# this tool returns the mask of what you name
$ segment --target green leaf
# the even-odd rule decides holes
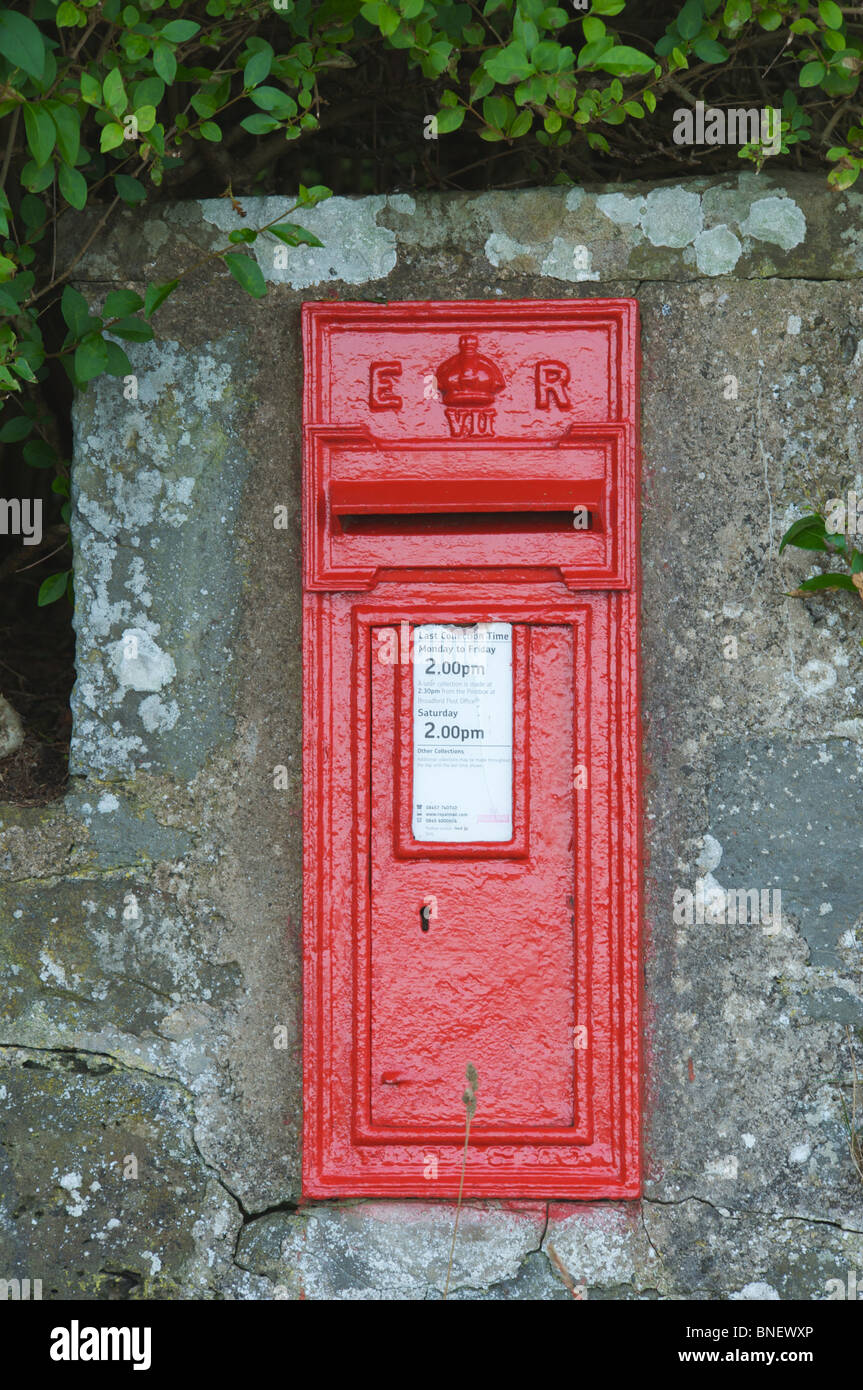
[[[501,97],[488,97],[483,102],[483,118],[490,127],[502,130],[506,128],[514,108],[507,98]]]
[[[702,61],[712,64],[725,62],[730,57],[729,50],[723,45],[712,38],[700,38],[693,44],[693,50],[696,56]]]
[[[46,606],[62,598],[66,591],[71,571],[67,570],[48,576],[40,585],[37,596],[37,605],[41,607]]]
[[[227,252],[223,258],[228,269],[237,283],[253,297],[262,299],[266,294],[266,284],[262,273],[256,261],[240,252]]]
[[[314,185],[306,188],[301,182],[297,201],[299,206],[306,207],[312,207],[324,201],[332,196],[332,190],[325,185]]]
[[[257,239],[258,233],[257,229],[247,228],[243,228],[230,231],[228,239],[233,244],[251,244]]]
[[[126,110],[127,98],[122,76],[119,69],[115,67],[108,73],[103,82],[104,103],[109,107],[113,114],[119,116]]]
[[[80,13],[77,6],[69,0],[63,0],[57,11],[56,21],[58,28],[63,27],[71,27],[76,25]]]
[[[137,108],[134,113],[139,132],[144,133],[152,129],[156,121],[156,108],[150,104],[145,104]]]
[[[20,211],[25,224],[29,230],[35,230],[42,226],[47,215],[47,208],[44,200],[27,193],[21,200]]]
[[[653,60],[648,54],[628,46],[615,46],[597,60],[595,65],[601,69],[613,74],[627,75],[650,72],[653,67]]]
[[[65,163],[61,163],[58,172],[58,181],[60,190],[63,196],[70,205],[77,210],[82,210],[86,205],[88,190],[87,182],[83,175],[77,170]]]
[[[155,312],[174,290],[179,283],[179,278],[156,285],[149,285],[145,293],[144,315],[149,320]]]
[[[83,384],[101,374],[107,366],[108,355],[106,342],[99,333],[90,333],[82,341],[76,350],[74,356],[74,368],[76,378],[79,384]]]
[[[263,48],[254,53],[245,66],[243,73],[243,83],[246,90],[253,88],[265,80],[271,70],[274,54],[272,47],[267,43]]]
[[[798,77],[799,85],[803,88],[809,88],[817,85],[821,82],[825,75],[826,71],[825,65],[819,61],[812,61],[805,64],[801,69]]]
[[[124,127],[118,123],[113,122],[102,127],[100,138],[100,152],[105,153],[121,145],[124,140]]]
[[[153,51],[153,61],[156,72],[164,81],[169,86],[173,83],[176,75],[177,63],[174,51],[170,44],[159,39],[155,44]]]
[[[200,127],[201,134],[203,138],[213,143],[220,142],[222,138],[222,133],[220,127],[214,122],[208,121],[202,123]]]
[[[820,574],[802,582],[794,593],[809,592],[828,589],[846,589],[852,592],[858,592],[850,576],[842,574]]]
[[[26,359],[19,357],[11,362],[11,366],[15,373],[23,379],[31,383],[35,383],[37,379],[32,368]]]
[[[34,79],[39,80],[43,77],[46,58],[46,47],[44,37],[35,23],[29,18],[10,9],[4,9],[0,14],[0,51],[12,66],[21,69]]]
[[[286,245],[293,246],[304,244],[316,247],[322,247],[323,243],[313,234],[299,225],[291,223],[280,223],[279,225],[269,228],[270,232]]]
[[[678,31],[684,40],[692,40],[698,35],[701,29],[704,16],[702,0],[687,0],[676,21]]]
[[[822,20],[827,27],[832,30],[842,29],[843,21],[842,9],[832,0],[820,0],[818,7],[819,14]]]
[[[144,299],[134,291],[126,288],[112,291],[107,295],[102,312],[105,319],[111,319],[125,316],[135,313],[144,306]]]
[[[183,43],[188,41],[200,31],[200,24],[187,20],[176,20],[168,23],[161,29],[159,37],[172,43]]]
[[[100,106],[102,101],[102,90],[101,83],[94,78],[89,73],[83,72],[80,79],[80,87],[82,98],[87,104],[95,106]]]
[[[450,107],[439,111],[437,115],[437,128],[439,134],[447,134],[460,128],[463,123],[465,115],[464,107],[454,108]]]
[[[119,345],[109,339],[106,340],[107,358],[106,372],[110,375],[120,377],[132,374],[132,368],[127,355]]]
[[[79,338],[86,332],[89,326],[90,312],[87,302],[83,295],[68,284],[63,291],[61,299],[61,310],[64,321],[74,337]]]
[[[27,417],[22,415],[9,420],[0,428],[0,443],[6,444],[18,442],[27,437],[33,428],[33,421]]]
[[[144,105],[152,105],[157,107],[164,97],[165,89],[165,82],[159,76],[150,76],[135,86],[131,94],[131,102],[134,110]]]
[[[50,104],[50,112],[56,128],[57,136],[57,147],[62,158],[68,164],[74,167],[77,161],[80,148],[80,116],[74,108],[61,102],[57,101]]]
[[[58,461],[57,453],[51,446],[41,439],[34,439],[25,446],[23,452],[26,463],[32,468],[44,470],[55,468]]]
[[[296,115],[297,107],[293,99],[281,89],[266,85],[257,88],[249,94],[251,101],[262,110],[278,115]]]
[[[586,42],[590,43],[595,42],[605,36],[606,31],[606,27],[603,21],[593,16],[588,16],[582,22],[583,31]]]
[[[497,82],[507,84],[516,82],[529,76],[534,70],[521,43],[513,42],[503,49],[485,59],[483,65],[487,74]]]
[[[27,142],[37,166],[42,166],[46,164],[53,151],[57,135],[56,127],[47,109],[43,106],[24,102],[23,110]]]
[[[267,134],[279,128],[281,123],[278,119],[260,112],[245,118],[240,122],[241,127],[253,135]]]
[[[116,192],[125,203],[133,206],[145,200],[147,195],[144,186],[138,179],[122,174],[116,174],[114,178]]]
[[[789,544],[806,549],[826,550],[827,546],[824,538],[826,529],[824,518],[817,514],[810,514],[795,521],[788,529],[780,541],[779,554]]]
[[[151,341],[154,335],[151,325],[147,322],[136,317],[126,317],[110,325],[110,332],[114,335],[127,340],[145,342]]]

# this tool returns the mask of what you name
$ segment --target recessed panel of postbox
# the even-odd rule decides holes
[[[374,1126],[453,1128],[462,1116],[461,1090],[467,1062],[475,1065],[482,1079],[482,1105],[475,1131],[519,1126],[568,1128],[575,1124],[575,951],[573,899],[575,830],[572,792],[574,673],[571,627],[496,623],[475,625],[425,624],[414,628],[411,665],[387,665],[372,659],[371,974],[371,1119]],[[521,830],[525,833],[525,858],[508,853]],[[407,835],[410,858],[398,852]],[[398,792],[410,783],[409,804]],[[413,698],[405,711],[405,686]]]

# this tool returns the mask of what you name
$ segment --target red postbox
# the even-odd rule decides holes
[[[456,1196],[463,1169],[465,1068],[475,1066],[479,1085],[463,1178],[466,1196],[590,1198],[634,1197],[639,1188],[638,473],[638,333],[636,300],[305,304],[304,308],[304,1191],[307,1196]]]

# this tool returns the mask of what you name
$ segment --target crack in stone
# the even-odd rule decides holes
[[[94,1057],[110,1063],[112,1069],[126,1073],[144,1076],[149,1080],[160,1081],[176,1086],[186,1093],[193,1100],[195,1095],[184,1082],[177,1077],[169,1076],[142,1066],[135,1066],[120,1059],[112,1053],[72,1046],[41,1047],[37,1045],[21,1044],[0,1040],[0,1050],[30,1054],[34,1053],[70,1057]]]
[[[863,1229],[847,1226],[840,1221],[809,1215],[782,1214],[771,1211],[736,1209],[720,1206],[701,1196],[691,1195],[675,1200],[647,1197],[642,1197],[642,1204],[669,1207],[681,1206],[692,1201],[708,1206],[724,1219],[752,1220],[759,1219],[788,1222],[796,1221],[808,1224],[826,1225],[853,1234],[863,1234]],[[645,1214],[642,1209],[642,1222]]]

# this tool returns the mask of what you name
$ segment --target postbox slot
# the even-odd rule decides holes
[[[333,481],[329,490],[331,515],[343,534],[492,533],[555,531],[601,531],[602,483],[590,481],[576,482],[565,479],[508,479],[456,480],[444,478],[426,481],[410,479]]]
[[[554,510],[550,511],[509,511],[477,513],[435,512],[402,513],[397,515],[345,514],[339,518],[343,534],[400,535],[440,533],[453,534],[482,532],[488,534],[518,532],[568,532],[573,530],[574,514],[572,510]],[[600,530],[597,514],[585,510],[578,514],[578,530],[585,532]]]

